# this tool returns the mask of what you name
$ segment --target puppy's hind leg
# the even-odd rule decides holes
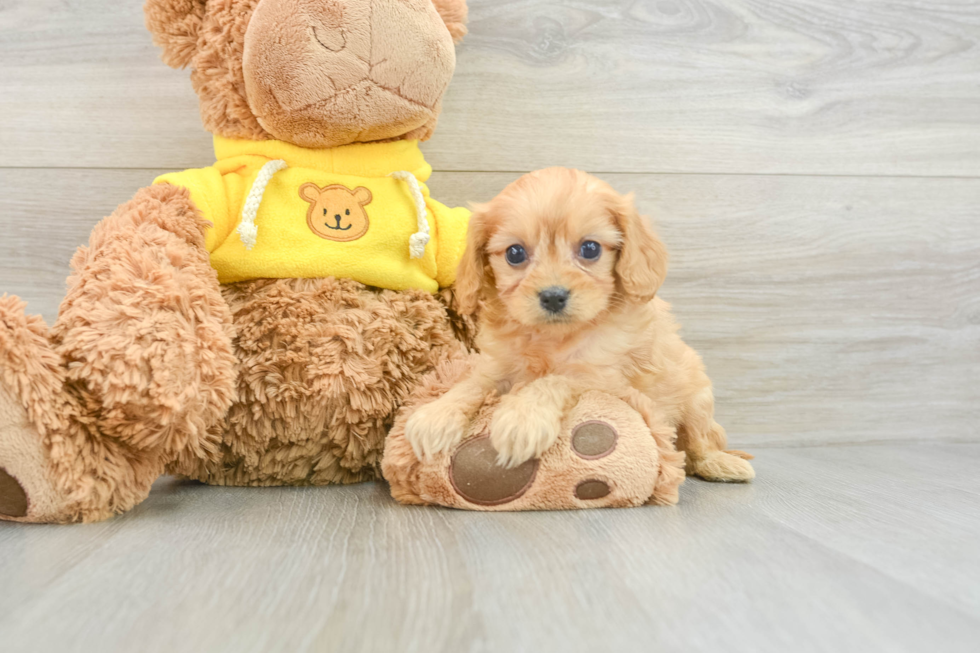
[[[685,464],[686,454],[676,447],[676,430],[656,407],[653,401],[646,395],[634,388],[629,388],[619,397],[642,416],[658,447],[660,456],[660,478],[649,503],[661,505],[673,505],[678,502],[680,485],[684,482],[686,475]]]
[[[749,482],[756,476],[754,470],[747,459],[752,457],[740,451],[726,451],[727,439],[725,431],[714,419],[714,402],[712,390],[709,385],[694,395],[678,427],[677,447],[686,452],[686,469],[688,473],[710,481],[731,482]]]

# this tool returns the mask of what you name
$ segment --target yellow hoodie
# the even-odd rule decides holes
[[[246,141],[214,137],[216,162],[213,166],[162,175],[154,181],[188,188],[193,201],[213,226],[206,233],[206,244],[222,284],[258,278],[317,278],[330,276],[354,279],[367,285],[396,290],[416,288],[432,292],[452,284],[465,242],[469,211],[463,208],[451,209],[430,198],[425,182],[432,173],[415,140],[351,145],[316,151],[277,141]]]

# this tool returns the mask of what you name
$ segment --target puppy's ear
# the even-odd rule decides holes
[[[453,39],[454,43],[459,43],[467,33],[467,29],[466,24],[468,16],[468,9],[466,0],[432,0],[435,7],[445,23]]]
[[[206,0],[145,0],[144,9],[146,26],[153,36],[154,43],[162,49],[162,59],[168,65],[174,68],[182,68],[188,65],[197,51],[198,36],[204,19]]]
[[[615,270],[623,293],[635,303],[645,303],[652,300],[665,278],[667,272],[668,256],[665,246],[653,231],[647,219],[639,215],[635,207],[633,193],[626,196],[617,196],[613,203],[613,214],[623,237]]]
[[[480,298],[491,285],[487,269],[486,244],[488,239],[489,205],[473,205],[473,213],[470,219],[467,234],[467,245],[457,270],[454,291],[460,315],[474,315],[478,308]]]

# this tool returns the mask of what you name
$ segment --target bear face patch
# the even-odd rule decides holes
[[[306,183],[298,189],[300,197],[311,204],[306,217],[310,229],[318,236],[325,239],[340,242],[347,242],[359,239],[369,230],[369,219],[365,208],[373,199],[371,191],[365,187],[358,187],[352,191],[344,185],[334,184],[321,188],[313,183]]]

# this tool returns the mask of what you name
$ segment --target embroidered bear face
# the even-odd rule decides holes
[[[321,188],[312,183],[306,183],[298,189],[300,197],[311,204],[307,214],[307,222],[310,229],[317,235],[325,239],[340,242],[349,242],[360,238],[369,230],[369,218],[364,207],[373,200],[372,192],[366,187],[358,187],[352,191],[343,185],[335,184]]]

